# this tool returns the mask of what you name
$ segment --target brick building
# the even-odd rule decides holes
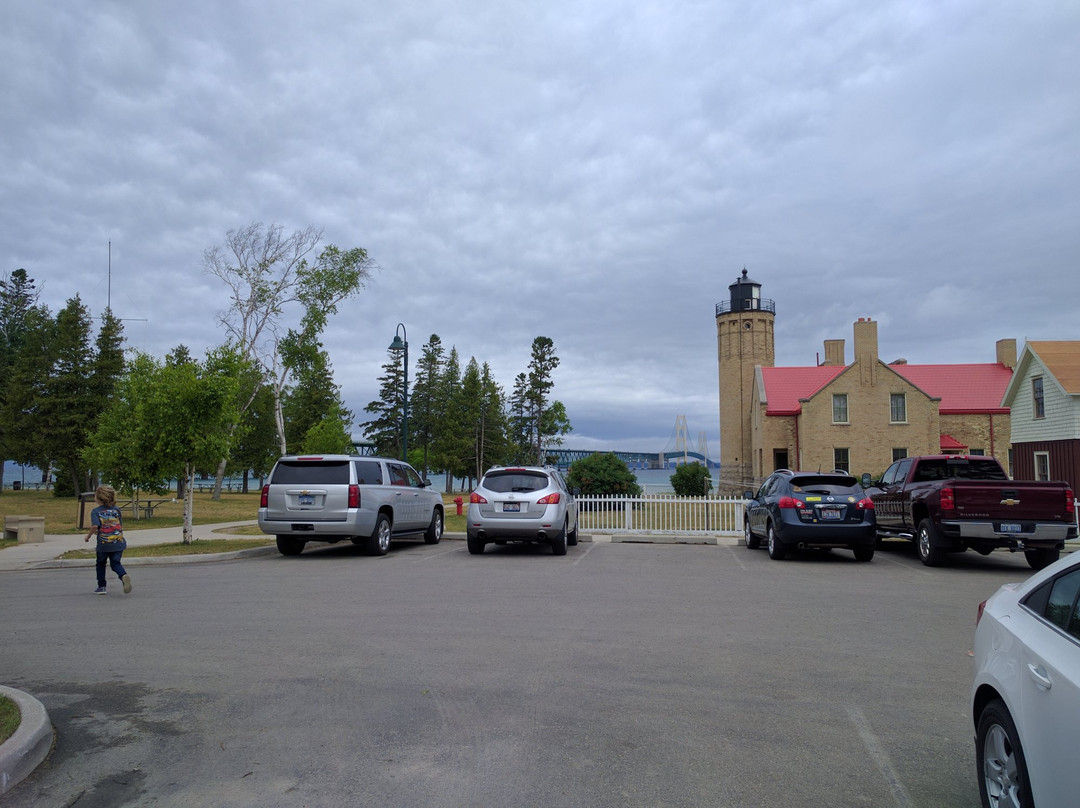
[[[879,476],[896,458],[912,455],[946,453],[995,455],[1008,469],[1010,441],[1009,409],[1002,405],[1002,396],[1011,381],[1017,358],[1015,340],[998,340],[995,363],[913,366],[901,360],[885,364],[878,355],[877,321],[862,318],[854,324],[853,360],[846,365],[845,340],[825,340],[823,363],[812,367],[774,367],[774,303],[760,297],[760,286],[744,273],[730,288],[730,302],[716,305],[720,397],[721,479],[746,483],[756,482],[777,468],[840,469]]]

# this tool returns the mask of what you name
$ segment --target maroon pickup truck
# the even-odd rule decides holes
[[[901,537],[915,540],[921,562],[932,567],[944,563],[947,553],[972,549],[985,555],[998,548],[1023,551],[1030,566],[1038,570],[1057,560],[1066,540],[1076,538],[1077,528],[1073,490],[1064,482],[1011,481],[996,458],[979,456],[940,455],[905,458],[894,463],[868,492],[874,505],[879,537]]]

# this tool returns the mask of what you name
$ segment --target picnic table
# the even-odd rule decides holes
[[[140,499],[138,503],[138,513],[135,514],[136,518],[148,519],[153,517],[156,508],[165,503],[174,502],[175,498],[149,498],[145,499]],[[134,512],[134,504],[132,499],[125,500],[117,500],[116,507],[122,512],[126,509]]]

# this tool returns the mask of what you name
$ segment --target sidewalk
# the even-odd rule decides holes
[[[93,540],[88,543],[84,542],[85,533],[75,534],[46,534],[44,542],[21,544],[0,550],[0,571],[8,571],[75,566],[91,566],[96,562],[94,558],[62,561],[58,558],[69,550],[94,549],[96,545]],[[181,542],[183,537],[183,526],[140,530],[128,529],[124,532],[128,547]],[[124,557],[124,565],[129,566],[150,563],[170,563],[221,560],[226,557],[263,552],[277,552],[272,544],[269,548],[254,548],[231,553],[147,558]],[[254,519],[245,521],[193,526],[191,538],[204,540],[228,538],[255,538],[251,536],[239,536],[227,533],[228,528],[258,524]]]

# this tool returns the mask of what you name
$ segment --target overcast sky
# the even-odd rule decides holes
[[[381,269],[361,295],[343,305],[324,338],[347,404],[363,419],[398,323],[406,325],[412,360],[433,332],[467,359],[487,360],[506,391],[528,364],[533,337],[550,336],[561,359],[553,388],[576,428],[567,446],[659,451],[671,442],[676,415],[686,415],[691,441],[706,431],[711,456],[719,457],[715,307],[744,267],[776,304],[776,364],[812,366],[826,338],[845,338],[851,362],[853,321],[865,316],[878,320],[881,359],[928,363],[993,362],[996,339],[1076,339],[1080,274],[1080,5],[1074,0],[938,0],[790,2],[663,1],[411,2],[74,2],[9,2],[0,13],[0,272],[25,267],[54,313],[77,293],[96,315],[107,306],[111,241],[111,303],[131,346],[161,357],[181,342],[198,354],[225,339],[217,320],[226,287],[203,270],[202,252],[250,222],[324,229],[324,244],[367,249]]]

